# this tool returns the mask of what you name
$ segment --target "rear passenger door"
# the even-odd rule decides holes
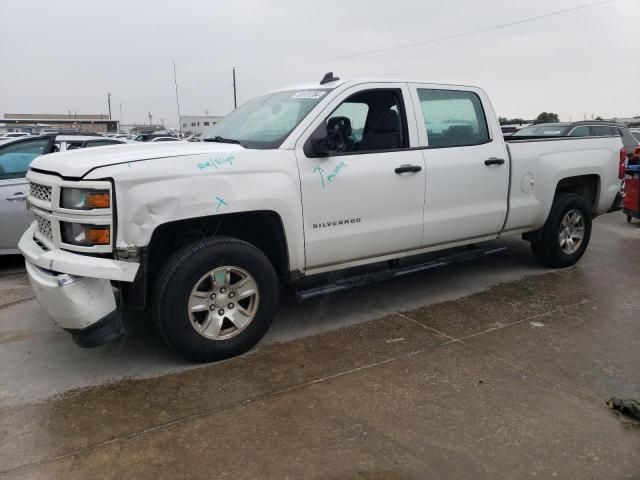
[[[501,231],[506,217],[509,175],[509,165],[505,144],[500,131],[494,114],[484,92],[473,88],[451,87],[423,84],[412,84],[411,89],[419,132],[419,139],[426,166],[426,196],[424,212],[424,231],[422,245],[426,247],[446,243],[496,235]]]

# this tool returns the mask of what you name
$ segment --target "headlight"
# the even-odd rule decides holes
[[[60,222],[62,240],[64,243],[81,246],[110,245],[110,227],[107,225],[98,225],[84,224],[64,222]]]
[[[77,188],[62,188],[61,195],[61,207],[64,208],[80,210],[103,209],[110,207],[110,194],[108,190],[79,189]]]

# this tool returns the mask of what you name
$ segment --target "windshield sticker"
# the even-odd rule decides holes
[[[222,167],[228,166],[232,166],[235,159],[234,155],[229,154],[225,156],[216,158],[212,158],[204,162],[197,163],[198,170],[203,170],[209,168],[214,168],[218,170]]]
[[[290,98],[295,99],[317,99],[323,96],[327,92],[323,91],[300,91],[296,93]]]

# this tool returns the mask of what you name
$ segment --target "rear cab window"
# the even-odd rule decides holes
[[[423,117],[429,147],[441,148],[467,146],[484,144],[491,141],[485,114],[480,97],[475,92],[460,90],[449,90],[422,88],[417,88],[417,93]]]

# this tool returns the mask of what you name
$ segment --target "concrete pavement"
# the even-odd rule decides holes
[[[509,254],[431,272],[300,305],[285,303],[270,335],[254,352],[225,362],[196,368],[176,358],[142,328],[119,345],[86,351],[77,349],[64,334],[44,325],[42,314],[33,300],[19,301],[0,309],[3,340],[0,346],[2,399],[0,413],[0,478],[313,478],[364,479],[432,478],[640,478],[640,427],[613,414],[603,405],[610,396],[640,397],[640,224],[627,225],[620,213],[597,219],[589,252],[577,266],[557,272],[535,267],[523,243],[511,241]]]

